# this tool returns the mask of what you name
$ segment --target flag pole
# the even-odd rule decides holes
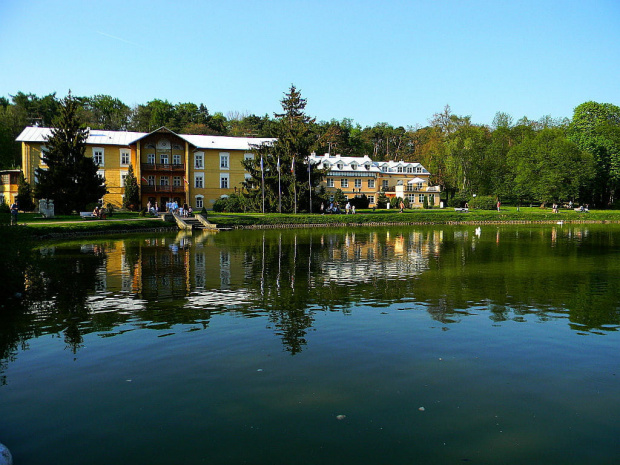
[[[309,212],[312,213],[312,193],[311,174],[311,167],[310,158],[308,157],[308,172],[309,192],[309,202],[310,200],[309,207]]]
[[[279,154],[277,160],[278,180],[278,201],[279,199],[278,205],[278,209],[279,213],[282,213],[281,206],[281,192],[282,194],[281,187],[281,178],[280,161]]]
[[[262,191],[262,212],[264,215],[265,211],[265,197],[264,178],[264,172],[263,157],[261,153],[261,155],[260,165],[261,169]]]

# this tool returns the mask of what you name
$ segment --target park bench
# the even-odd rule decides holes
[[[453,210],[455,210],[455,212],[464,212],[464,213],[468,212],[468,208],[466,207],[461,208],[457,207]]]

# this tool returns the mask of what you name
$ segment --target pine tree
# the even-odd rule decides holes
[[[32,211],[35,206],[33,201],[31,188],[30,184],[26,181],[22,171],[19,176],[18,183],[18,187],[17,202],[21,210],[26,211]]]
[[[309,168],[308,161],[312,148],[316,141],[311,129],[316,119],[310,117],[305,114],[306,99],[301,98],[301,92],[292,84],[289,92],[285,94],[281,102],[283,113],[273,115],[277,118],[276,131],[277,141],[267,147],[258,147],[254,149],[255,156],[254,160],[247,160],[242,163],[253,178],[244,183],[244,187],[248,190],[248,195],[253,198],[253,204],[260,210],[262,206],[262,185],[264,176],[265,194],[265,211],[277,211],[279,203],[278,192],[278,185],[282,190],[282,212],[295,212],[299,210],[309,210],[310,206],[309,190],[311,185],[313,190],[317,187],[324,174],[322,170]],[[260,167],[261,159],[263,164],[262,172]]]
[[[125,179],[124,188],[124,207],[130,209],[134,210],[138,207],[140,202],[139,193],[139,189],[137,179],[134,174],[133,167],[130,163],[128,173]]]
[[[36,168],[38,182],[35,187],[35,198],[46,198],[54,200],[55,208],[58,213],[63,214],[84,210],[87,204],[95,203],[106,194],[105,180],[97,174],[98,167],[94,160],[85,156],[88,133],[81,125],[78,115],[80,106],[78,101],[69,94],[60,102],[60,112],[54,123],[54,127],[46,141],[46,150],[43,155],[42,159],[47,169]]]

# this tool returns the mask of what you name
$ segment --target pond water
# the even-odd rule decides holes
[[[450,226],[266,231],[136,236],[124,238],[46,243],[28,255],[21,306],[2,309],[0,316],[0,440],[11,449],[16,464],[194,464],[345,464],[480,463],[523,464],[618,463],[620,456],[620,332],[620,227],[608,225],[560,225],[552,226]]]

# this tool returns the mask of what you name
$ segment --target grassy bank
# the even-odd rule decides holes
[[[337,224],[389,224],[393,223],[428,224],[485,223],[555,222],[561,221],[566,222],[620,222],[620,210],[604,210],[582,213],[571,210],[561,210],[557,213],[553,213],[551,209],[530,208],[502,207],[501,211],[472,210],[466,213],[456,212],[452,209],[412,210],[405,210],[402,214],[395,210],[360,210],[354,215],[335,215],[307,214],[247,213],[209,213],[208,220],[222,227],[246,227],[254,225]]]
[[[471,223],[524,223],[587,222],[620,223],[620,210],[594,210],[587,213],[576,212],[572,210],[562,210],[554,214],[551,209],[502,207],[501,211],[472,210],[466,213],[456,212],[452,209],[406,210],[401,214],[396,210],[360,210],[354,215],[311,214],[305,213],[296,214],[260,213],[208,213],[208,220],[220,227],[231,228],[260,226],[315,225],[402,224],[448,224]],[[84,220],[75,215],[60,216],[50,220],[41,218],[37,213],[19,214],[18,218],[20,234],[36,237],[54,237],[72,235],[85,235],[160,229],[161,228],[175,228],[174,223],[165,223],[157,218],[144,218],[135,213],[118,213],[106,220]],[[0,219],[0,226],[8,228],[9,214],[1,214]]]

